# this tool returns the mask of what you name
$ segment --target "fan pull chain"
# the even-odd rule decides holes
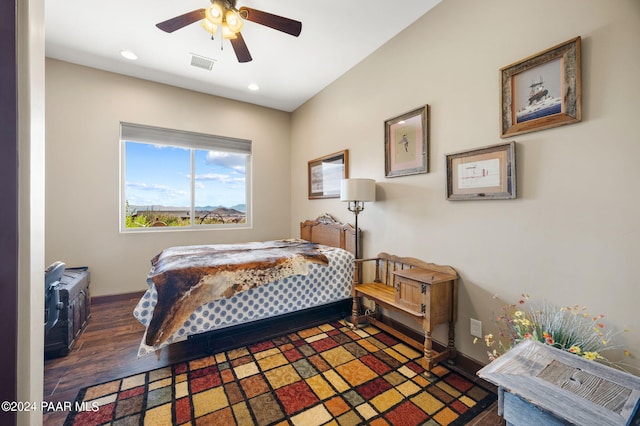
[[[223,49],[223,40],[224,40],[221,36],[221,43],[220,48],[221,46],[221,52]],[[213,34],[211,34],[211,40],[214,41],[215,39]]]

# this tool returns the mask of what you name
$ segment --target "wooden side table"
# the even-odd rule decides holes
[[[454,328],[457,315],[457,274],[453,268],[430,264],[435,268],[413,267],[405,269],[397,269],[391,272],[391,282],[385,283],[377,282],[355,285],[353,290],[354,302],[354,324],[358,324],[358,300],[360,296],[364,296],[388,310],[403,313],[418,323],[424,332],[424,342],[418,342],[400,331],[372,317],[367,317],[371,323],[397,337],[414,347],[423,351],[425,368],[430,371],[438,362],[455,358],[456,354],[454,343]],[[447,348],[441,352],[434,351],[432,345],[432,332],[435,326],[447,322],[449,329]]]
[[[508,425],[564,425],[568,424],[605,426],[610,425],[640,425],[640,378],[601,364],[533,340],[527,340],[519,344],[476,373],[482,378],[498,386],[499,414],[503,416]]]

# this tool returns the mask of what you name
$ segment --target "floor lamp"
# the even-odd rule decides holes
[[[375,180],[371,179],[343,179],[341,182],[340,200],[348,202],[348,210],[354,213],[355,217],[355,259],[359,259],[359,239],[358,216],[360,212],[364,210],[364,202],[375,201]],[[356,262],[356,267],[358,275],[357,281],[361,283],[361,271]],[[363,327],[367,325],[367,321],[362,322],[358,321],[358,324],[352,324],[356,327]],[[350,325],[352,317],[350,316],[344,319]]]
[[[360,212],[364,210],[364,202],[370,202],[375,201],[375,180],[371,179],[343,179],[341,182],[340,200],[343,201],[348,202],[348,210],[354,213],[355,217],[355,258],[359,260],[359,240],[358,235],[359,231],[358,224],[358,216]]]

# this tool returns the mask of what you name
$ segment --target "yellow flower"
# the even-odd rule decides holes
[[[573,345],[575,346],[573,346],[569,348],[569,352],[576,354],[581,354],[581,350],[580,347]]]
[[[522,311],[516,311],[514,314],[515,317],[518,318],[522,318],[524,316],[524,312]]]
[[[586,359],[591,360],[595,360],[601,356],[597,353],[599,352],[584,352],[583,357]]]
[[[485,335],[484,338],[486,346],[489,347],[493,345],[493,335],[491,334],[487,334],[489,335]]]

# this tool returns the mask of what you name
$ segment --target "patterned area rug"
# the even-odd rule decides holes
[[[182,363],[86,388],[80,391],[74,405],[86,411],[70,412],[65,425],[238,425],[404,425],[463,425],[497,399],[495,394],[475,384],[443,365],[436,366],[429,378],[420,364],[421,353],[374,327],[352,330],[339,321],[192,361]]]

